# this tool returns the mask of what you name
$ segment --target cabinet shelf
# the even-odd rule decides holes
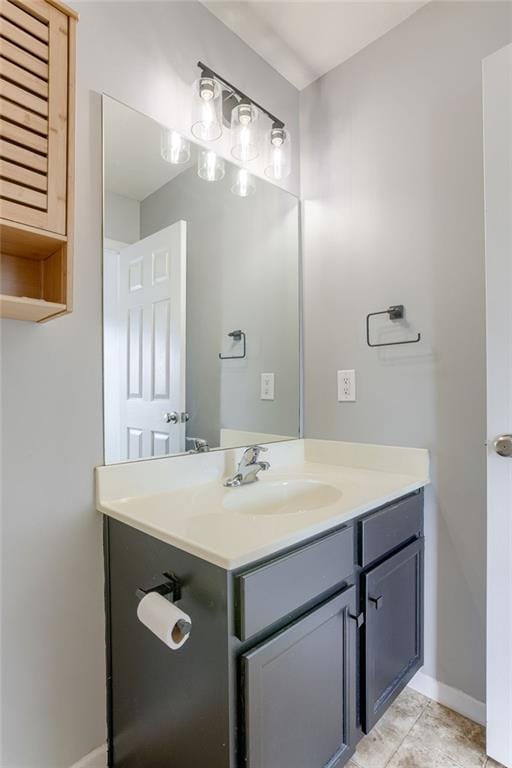
[[[0,218],[0,234],[1,252],[9,255],[32,259],[45,259],[67,242],[67,236],[58,234],[15,222]]]
[[[69,285],[70,281],[67,237],[29,227],[0,220],[0,294],[2,298],[0,305],[0,317],[38,322],[70,310]]]
[[[0,317],[18,320],[25,320],[35,322],[39,322],[66,311],[66,305],[64,304],[26,297],[22,297],[0,294]]]

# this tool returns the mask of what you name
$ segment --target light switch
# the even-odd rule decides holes
[[[356,391],[355,370],[342,370],[337,372],[338,402],[352,402],[356,401]]]
[[[274,387],[275,377],[274,373],[261,373],[261,391],[260,398],[263,400],[274,400]]]

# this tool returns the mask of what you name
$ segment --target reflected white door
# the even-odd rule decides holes
[[[487,443],[488,449],[487,472],[488,489],[487,526],[487,751],[490,756],[508,768],[512,768],[512,456],[501,455],[496,451],[495,442],[499,435],[512,435],[512,46],[508,46],[483,61],[484,100],[485,218],[487,305]],[[512,438],[505,437],[498,446],[498,451],[506,454],[512,447]]]
[[[123,249],[119,256],[119,293],[120,363],[120,459],[136,459],[185,451],[185,352],[186,292],[186,222],[180,221]]]

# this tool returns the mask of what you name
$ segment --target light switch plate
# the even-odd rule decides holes
[[[263,400],[275,400],[275,377],[274,373],[261,373],[261,379],[260,398]]]
[[[356,401],[356,387],[355,370],[339,370],[337,373],[338,402],[352,402]]]

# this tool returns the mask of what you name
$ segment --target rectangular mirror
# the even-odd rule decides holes
[[[119,102],[103,96],[104,172],[104,249],[103,294],[105,463],[297,438],[299,434],[299,203],[296,197],[265,180],[253,176],[214,153],[214,144],[205,149]]]

